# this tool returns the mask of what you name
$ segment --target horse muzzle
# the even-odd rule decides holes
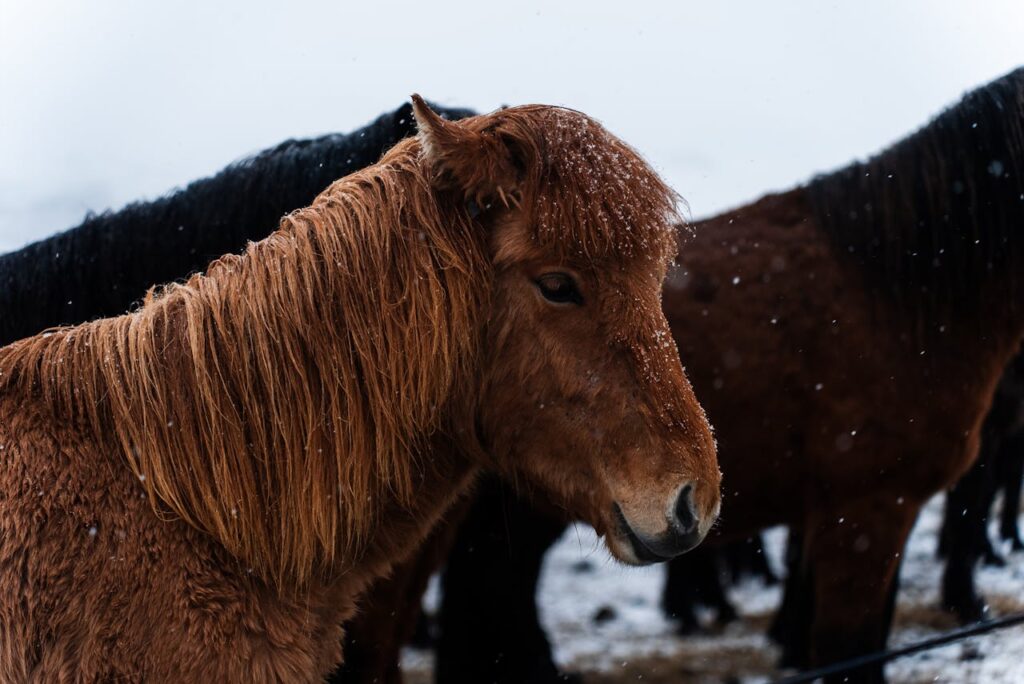
[[[656,535],[647,535],[635,530],[617,502],[612,505],[617,537],[625,540],[637,564],[648,564],[666,561],[693,549],[703,540],[710,525],[702,523],[693,501],[691,484],[687,484],[680,489],[668,515],[668,524],[666,530]],[[623,559],[630,563],[633,558]]]

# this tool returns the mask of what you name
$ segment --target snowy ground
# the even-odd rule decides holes
[[[717,634],[682,639],[673,634],[673,624],[663,617],[657,604],[664,577],[664,568],[630,569],[614,563],[588,526],[570,529],[547,558],[540,591],[541,616],[554,641],[557,660],[569,669],[583,672],[592,684],[631,682],[768,682],[784,674],[773,667],[779,653],[763,635],[780,597],[779,589],[750,582],[735,589],[731,595],[743,618]],[[886,668],[891,683],[943,682],[973,684],[1024,682],[1024,627],[1014,627],[896,661]],[[935,498],[924,511],[911,538],[902,571],[901,587],[892,643],[898,645],[921,639],[955,627],[952,619],[937,609],[940,566],[934,559],[936,533],[941,517],[941,497]],[[1024,610],[1024,555],[1009,556],[1006,568],[983,568],[978,575],[978,585],[988,599],[994,616]],[[429,682],[430,656],[408,649],[403,662],[409,682]],[[785,537],[783,530],[771,530],[766,541],[775,568],[782,568],[781,555]],[[615,618],[595,623],[593,616],[609,607]],[[430,592],[428,607],[437,600],[435,592]]]

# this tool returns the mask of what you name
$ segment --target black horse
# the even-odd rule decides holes
[[[728,597],[727,589],[747,578],[758,579],[766,585],[775,585],[779,580],[766,555],[762,536],[758,534],[743,540],[720,545],[704,545],[670,562],[662,596],[661,605],[666,615],[677,621],[677,631],[681,636],[705,631],[698,617],[698,608],[704,607],[713,611],[713,622],[720,627],[734,621],[739,615]]]
[[[290,140],[231,165],[214,176],[197,181],[158,200],[130,204],[119,211],[87,216],[81,225],[0,257],[0,346],[47,328],[123,313],[140,300],[152,285],[185,278],[223,254],[240,251],[248,242],[261,239],[277,228],[282,215],[307,205],[334,180],[377,161],[383,152],[416,130],[410,104],[405,105],[350,134],[333,134],[311,139]],[[459,118],[473,114],[470,110],[434,108],[446,118]]]

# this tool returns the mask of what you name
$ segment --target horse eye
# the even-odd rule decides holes
[[[542,295],[551,302],[561,304],[570,303],[582,305],[583,299],[572,277],[563,273],[548,273],[537,279],[536,283]]]

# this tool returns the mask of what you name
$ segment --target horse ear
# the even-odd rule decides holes
[[[496,199],[505,204],[518,203],[518,175],[510,148],[498,137],[473,130],[462,122],[447,121],[434,112],[419,95],[413,94],[412,105],[424,158],[434,171],[434,183],[438,188],[460,191],[465,200],[474,202],[480,207],[485,207]]]

